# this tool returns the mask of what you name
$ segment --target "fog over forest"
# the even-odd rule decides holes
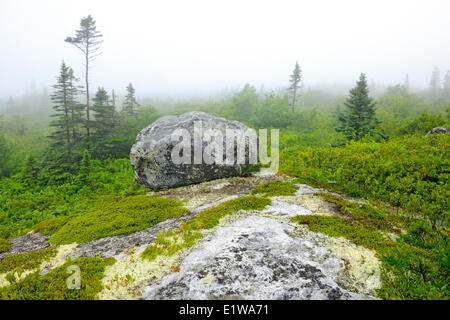
[[[78,27],[80,18],[91,14],[96,20],[98,29],[104,37],[101,53],[92,65],[91,87],[94,92],[100,84],[108,90],[114,89],[120,98],[124,96],[127,84],[132,81],[138,99],[155,102],[164,97],[210,97],[217,98],[229,96],[249,82],[258,89],[283,90],[288,84],[288,78],[296,60],[300,64],[303,74],[303,91],[313,88],[322,88],[332,93],[346,94],[361,72],[366,73],[374,95],[381,93],[387,85],[403,84],[407,73],[412,90],[427,90],[433,68],[439,68],[442,76],[450,69],[450,42],[448,38],[450,2],[446,0],[412,1],[324,1],[187,1],[114,1],[0,0],[0,109],[10,100],[30,97],[36,105],[47,106],[50,100],[45,99],[54,83],[62,60],[74,68],[77,78],[83,78],[83,60],[79,51],[64,41]]]

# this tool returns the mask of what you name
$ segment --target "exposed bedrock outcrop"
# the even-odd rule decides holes
[[[341,271],[340,260],[327,249],[305,238],[294,236],[295,228],[284,221],[253,215],[239,219],[230,225],[220,227],[185,258],[180,265],[180,272],[173,273],[165,277],[158,283],[148,286],[143,293],[144,299],[310,299],[370,299],[371,297],[351,292],[340,286],[336,281]]]

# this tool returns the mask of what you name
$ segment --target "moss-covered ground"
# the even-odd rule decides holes
[[[43,276],[40,275],[38,270],[28,275],[23,279],[15,282],[8,286],[0,288],[0,299],[17,300],[92,300],[96,298],[96,294],[102,290],[103,286],[101,282],[106,266],[114,264],[115,258],[108,258],[102,259],[98,257],[84,257],[67,262],[61,266],[55,268]],[[71,275],[69,271],[71,266],[75,266],[80,268],[80,289],[70,289],[67,284]]]
[[[427,221],[420,219],[410,223],[406,234],[401,234],[396,241],[390,240],[383,231],[396,231],[403,227],[403,219],[395,215],[391,216],[369,205],[362,205],[327,195],[322,195],[323,198],[338,205],[345,217],[312,215],[295,216],[291,221],[307,225],[311,231],[318,232],[335,237],[343,237],[357,244],[376,251],[378,257],[382,262],[381,276],[382,280],[382,287],[377,290],[378,297],[385,299],[450,299],[450,292],[448,286],[450,282],[449,239],[449,231],[448,227],[431,226]]]
[[[173,199],[162,198],[156,195],[150,196],[140,195],[121,198],[111,199],[98,203],[93,207],[73,215],[47,220],[40,223],[34,227],[34,231],[43,233],[48,235],[52,235],[49,242],[53,244],[59,244],[82,243],[101,238],[134,232],[150,227],[169,218],[182,216],[188,212],[187,208],[183,208],[181,202]]]

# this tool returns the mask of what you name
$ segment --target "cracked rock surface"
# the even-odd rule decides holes
[[[50,246],[47,242],[50,237],[39,233],[28,233],[28,234],[15,238],[8,240],[11,245],[10,249],[6,252],[0,253],[0,261],[5,257],[9,255],[17,254],[22,253],[31,252],[43,249]]]
[[[160,281],[145,288],[143,294],[145,299],[307,299],[371,299],[372,297],[347,291],[337,283],[338,274],[341,272],[340,261],[326,248],[305,238],[295,236],[295,228],[284,221],[255,215],[251,215],[237,220],[229,226],[221,226],[203,240],[180,264],[180,270],[165,277]]]

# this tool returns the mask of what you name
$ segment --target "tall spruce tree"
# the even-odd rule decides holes
[[[54,119],[50,124],[54,129],[54,131],[49,137],[51,141],[50,146],[59,159],[54,159],[58,162],[58,165],[69,165],[73,163],[72,150],[76,137],[72,136],[75,128],[79,123],[79,118],[72,119],[72,116],[76,111],[79,106],[78,102],[76,100],[78,90],[74,83],[76,80],[74,77],[73,70],[69,67],[63,61],[60,68],[60,73],[57,78],[57,82],[53,87],[55,90],[51,97],[51,99],[54,105],[53,108],[55,112],[52,116]]]
[[[293,72],[290,77],[290,85],[288,89],[289,93],[291,97],[291,102],[292,110],[294,113],[295,109],[295,105],[298,92],[298,91],[301,87],[302,71],[297,61],[296,63]]]
[[[349,95],[344,104],[348,108],[344,112],[339,114],[338,117],[340,124],[336,130],[344,133],[344,134],[348,140],[359,140],[369,133],[371,134],[375,133],[376,127],[379,122],[376,117],[375,112],[375,103],[373,99],[369,97],[369,93],[366,76],[362,73],[354,88],[350,90]]]
[[[131,83],[129,83],[129,84],[126,88],[127,93],[123,104],[123,109],[128,115],[132,117],[136,117],[137,113],[136,114],[136,109],[139,104],[137,102],[135,96],[135,90]]]
[[[439,68],[435,67],[433,70],[432,75],[430,80],[429,95],[431,99],[436,99],[439,97],[440,91],[440,72]]]
[[[445,75],[442,82],[442,95],[444,99],[450,99],[450,70],[448,70]]]
[[[100,46],[103,41],[102,38],[102,34],[97,30],[96,23],[92,16],[88,15],[87,17],[81,19],[80,24],[80,29],[76,31],[76,35],[73,37],[67,37],[65,41],[73,45],[83,52],[85,62],[84,60],[85,74],[85,83],[86,105],[86,128],[87,136],[90,136],[90,105],[89,82],[89,68],[91,63],[100,53]]]
[[[0,178],[9,174],[9,169],[11,161],[11,155],[12,147],[7,143],[6,139],[3,134],[3,132],[2,123],[0,122]],[[0,120],[1,120],[1,114],[0,116]]]
[[[95,121],[92,126],[95,130],[94,136],[95,144],[94,157],[102,159],[111,155],[111,149],[115,146],[111,144],[111,138],[116,129],[117,123],[116,111],[106,91],[103,87],[100,87],[97,92],[93,100],[94,103],[92,109],[94,111]]]

